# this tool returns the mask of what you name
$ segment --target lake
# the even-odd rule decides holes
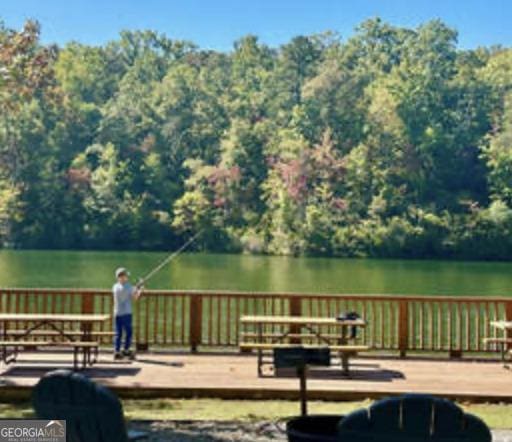
[[[147,286],[153,289],[208,289],[254,291],[279,291],[333,293],[461,295],[506,296],[512,291],[512,263],[496,262],[466,262],[444,261],[347,259],[325,258],[305,258],[209,254],[183,254],[163,269]],[[115,268],[121,266],[129,267],[133,280],[145,274],[165,257],[165,253],[141,252],[41,251],[25,251],[1,250],[0,255],[0,287],[52,287],[111,288]]]

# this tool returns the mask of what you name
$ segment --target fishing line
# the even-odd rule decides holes
[[[155,267],[150,271],[142,278],[137,282],[137,286],[139,287],[143,286],[146,282],[162,269],[167,264],[177,257],[190,245],[202,234],[203,230],[201,230],[188,240],[177,250],[169,255]]]

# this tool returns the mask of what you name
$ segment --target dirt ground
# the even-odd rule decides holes
[[[229,441],[244,442],[286,441],[285,427],[284,423],[254,422],[229,422],[207,421],[181,422],[165,421],[151,422],[133,422],[130,427],[131,430],[140,431],[147,431],[149,435],[148,441],[191,442],[225,442]]]
[[[217,422],[211,421],[177,422],[170,421],[164,422],[161,421],[152,423],[141,422],[133,423],[130,428],[134,430],[145,431],[150,432],[149,441],[190,442],[256,442],[277,441],[282,442],[286,441],[285,427],[283,423],[259,422]],[[512,442],[512,431],[508,430],[497,430],[493,432],[493,442]]]

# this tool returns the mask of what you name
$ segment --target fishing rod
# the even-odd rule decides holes
[[[179,249],[172,253],[168,256],[154,268],[144,277],[140,279],[137,283],[137,287],[141,287],[151,278],[157,273],[166,265],[181,254],[184,250],[196,240],[201,234],[204,230],[201,230],[198,232],[181,246]]]

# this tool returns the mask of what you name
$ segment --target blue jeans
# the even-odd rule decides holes
[[[122,335],[125,334],[124,350],[128,350],[130,348],[132,337],[132,314],[127,314],[125,315],[121,315],[115,316],[115,351],[119,352],[121,348]]]

